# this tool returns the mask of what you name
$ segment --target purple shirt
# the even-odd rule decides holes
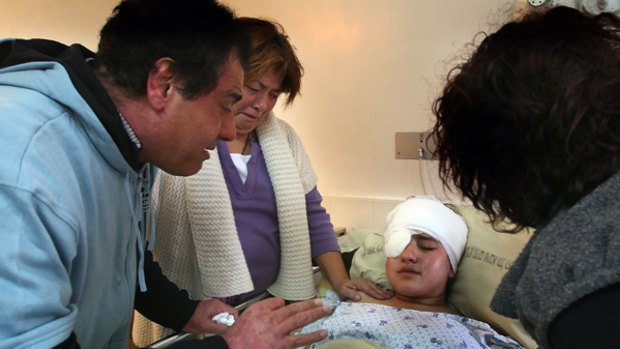
[[[230,196],[236,226],[239,238],[254,285],[256,289],[231,303],[238,303],[244,299],[263,292],[277,279],[280,262],[280,240],[276,204],[273,189],[261,148],[256,139],[251,139],[252,157],[247,163],[248,173],[245,186],[242,182],[238,172],[231,158],[225,142],[219,141],[217,147],[221,165]],[[321,205],[322,198],[316,187],[305,195],[311,246],[311,253],[313,258],[327,251],[340,251],[329,216],[326,211]]]

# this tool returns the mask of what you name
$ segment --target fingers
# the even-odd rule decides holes
[[[393,295],[391,292],[384,290],[378,286],[377,286],[373,284],[362,289],[363,292],[376,299],[387,299],[392,297]]]
[[[316,299],[295,303],[279,310],[286,316],[286,320],[281,323],[282,327],[287,333],[311,323],[329,314],[332,310],[330,306],[322,303],[320,299]],[[322,340],[328,336],[329,333],[326,329],[309,333],[290,335],[285,338],[288,347],[295,347],[293,348],[303,347]]]
[[[294,303],[285,307],[281,299],[274,298],[257,302],[244,311],[235,324],[226,331],[223,336],[230,348],[292,348],[307,345],[323,339],[327,336],[326,331],[295,335],[291,335],[292,331],[308,324],[330,313],[332,308],[324,304],[319,300],[312,300]]]
[[[362,298],[360,294],[357,292],[358,288],[352,283],[351,283],[344,285],[341,289],[339,293],[339,296],[343,299],[349,299],[354,301],[358,301]]]
[[[321,299],[314,299],[295,303],[294,303],[277,310],[277,316],[283,327],[286,332],[289,332],[312,322],[330,313],[331,313],[331,307],[322,303]]]
[[[202,300],[196,308],[193,315],[188,322],[183,328],[184,331],[192,333],[221,333],[222,329],[226,330],[226,325],[217,324],[212,321],[212,318],[219,313],[226,312],[233,314],[237,317],[238,313],[236,309],[216,299]]]
[[[207,326],[205,326],[204,331],[205,333],[224,334],[229,328],[229,326],[223,324],[219,324],[211,321],[211,325]]]
[[[304,334],[300,334],[289,336],[286,340],[290,343],[287,347],[299,348],[297,347],[304,347],[311,344],[322,340],[328,336],[329,332],[326,330],[322,330]]]
[[[280,314],[277,315],[281,317],[284,316],[280,323],[280,329],[283,334],[287,334],[295,330],[311,323],[331,313],[331,307],[327,305],[323,305],[320,300],[312,300],[308,301],[295,303],[279,310]]]
[[[235,308],[225,303],[224,303],[217,299],[211,299],[202,301],[198,304],[197,310],[199,316],[212,317],[220,313],[225,312],[231,313],[236,313],[237,311]]]
[[[383,289],[379,286],[371,282],[370,280],[362,278],[351,280],[351,284],[353,284],[356,290],[359,290],[376,299],[387,299],[393,296],[392,292],[387,291]],[[358,300],[360,299],[350,298],[354,300]]]
[[[247,311],[246,312],[250,311],[255,310],[255,311],[260,309],[260,311],[271,310],[275,310],[284,307],[285,303],[283,299],[275,297],[272,297],[255,303],[248,307]]]

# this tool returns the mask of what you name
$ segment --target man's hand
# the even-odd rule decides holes
[[[227,312],[233,315],[237,320],[238,316],[238,311],[234,308],[216,299],[211,299],[202,301],[199,303],[193,315],[183,329],[183,331],[197,334],[204,333],[212,333],[222,335],[229,329],[229,326],[223,324],[219,324],[212,321],[214,316],[223,312]]]
[[[328,333],[327,329],[306,334],[290,335],[292,331],[308,324],[330,313],[332,309],[317,299],[294,303],[286,306],[283,300],[278,298],[270,298],[251,305],[242,314],[223,336],[230,349],[244,349],[248,348],[259,349],[287,349],[305,346],[324,339]]]
[[[336,290],[341,299],[349,299],[354,301],[358,301],[362,299],[362,296],[356,291],[361,291],[374,298],[381,300],[388,299],[393,297],[393,293],[385,290],[371,281],[365,278],[356,278],[358,279],[348,280],[342,283],[338,289]]]

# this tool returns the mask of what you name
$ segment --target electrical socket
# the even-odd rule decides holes
[[[395,159],[420,159],[420,150],[422,150],[422,159],[427,160],[437,160],[439,157],[435,154],[436,146],[434,139],[430,136],[431,130],[423,132],[395,132]]]

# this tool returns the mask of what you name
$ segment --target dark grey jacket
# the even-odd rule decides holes
[[[549,329],[552,323],[561,312],[593,292],[616,285],[620,282],[620,171],[606,181],[568,210],[562,212],[555,217],[544,227],[536,231],[500,284],[492,301],[491,308],[498,313],[513,318],[518,318],[525,328],[543,348],[550,348]]]

